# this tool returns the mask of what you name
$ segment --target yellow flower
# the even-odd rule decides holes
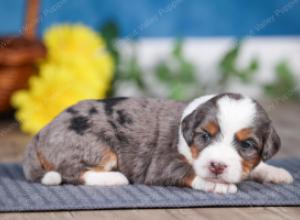
[[[16,92],[12,99],[12,103],[17,109],[16,117],[20,122],[22,130],[31,134],[35,134],[37,132],[54,118],[58,114],[67,107],[83,99],[95,99],[104,98],[109,87],[113,74],[113,62],[110,54],[105,51],[105,45],[102,39],[94,32],[90,29],[81,25],[63,25],[50,28],[45,34],[44,40],[48,51],[48,57],[39,66],[39,75],[30,77],[29,88],[30,89]]]

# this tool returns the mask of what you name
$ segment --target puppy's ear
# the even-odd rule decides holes
[[[185,117],[182,122],[181,127],[183,136],[186,142],[189,146],[191,146],[193,142],[194,133],[194,129],[195,119],[196,111],[193,112]]]
[[[272,125],[271,123],[269,126],[269,130],[266,135],[267,135],[267,137],[263,148],[262,155],[262,160],[264,161],[270,159],[273,155],[277,153],[281,146],[281,141],[279,136],[276,131]]]

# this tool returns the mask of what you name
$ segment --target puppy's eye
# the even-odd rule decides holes
[[[249,150],[247,149],[252,149],[256,147],[256,144],[253,140],[249,139],[248,140],[242,141],[240,144],[242,148],[246,150],[246,149]]]
[[[205,143],[209,142],[211,138],[210,134],[206,132],[200,132],[199,135],[202,141]]]

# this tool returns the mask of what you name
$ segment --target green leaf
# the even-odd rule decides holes
[[[276,77],[273,83],[271,83],[264,85],[264,90],[266,94],[272,97],[281,97],[294,98],[298,98],[300,94],[297,94],[296,87],[296,81],[294,75],[291,70],[286,61],[282,61],[275,66],[275,71]]]
[[[240,43],[236,43],[223,57],[220,62],[219,66],[223,73],[226,74],[230,75],[230,74],[234,73],[236,68],[235,67],[237,58],[239,54],[241,46]]]
[[[121,76],[119,68],[119,52],[117,48],[116,47],[116,42],[117,38],[119,35],[119,29],[116,23],[110,20],[103,24],[103,25],[100,29],[101,35],[106,43],[106,45],[107,49],[112,56],[115,66],[115,71],[114,76],[112,80],[112,85],[107,93],[107,96],[113,96],[115,92],[116,88],[116,82]]]
[[[184,85],[181,83],[177,81],[173,81],[171,86],[170,89],[169,97],[168,98],[175,100],[183,100],[185,97],[185,85]]]
[[[250,71],[254,71],[253,72],[257,70],[258,70],[259,66],[259,62],[257,58],[253,58],[255,59],[252,59],[248,67],[249,72]]]
[[[103,25],[100,30],[101,32],[102,37],[108,42],[112,42],[110,41],[114,40],[119,37],[119,29],[117,25],[114,21],[110,20],[107,20]]]
[[[249,83],[251,82],[253,77],[256,72],[257,74],[258,65],[259,67],[258,62],[258,61],[255,57],[255,59],[252,59],[249,65],[244,69],[240,69],[242,70],[236,71],[238,72],[238,76],[240,80],[244,83]]]
[[[145,88],[145,84],[142,77],[142,70],[139,65],[137,60],[136,57],[132,57],[129,62],[129,68],[128,75],[128,79],[134,82],[140,89],[144,90]]]
[[[186,62],[183,62],[180,67],[178,77],[181,82],[188,83],[195,83],[196,79],[195,73],[195,69],[194,65],[191,64]]]
[[[174,59],[179,59],[183,57],[182,53],[183,47],[183,41],[181,39],[177,39],[175,42],[174,47],[173,45],[172,56],[176,58]]]
[[[119,59],[119,53],[116,47],[116,41],[119,36],[119,29],[116,23],[110,20],[108,20],[108,21],[104,23],[102,27],[100,29],[101,35],[105,41],[106,42],[108,51],[111,53],[114,59],[116,64],[118,63]]]
[[[186,93],[187,88],[195,88],[196,91],[196,86],[199,86],[196,75],[195,66],[191,63],[187,61],[183,54],[183,40],[177,40],[174,44],[171,55],[171,59],[166,59],[169,61],[164,61],[160,63],[156,66],[155,71],[156,76],[169,90],[169,98],[177,100],[181,100],[187,98],[187,91]],[[169,60],[172,60],[172,65],[175,65],[171,68],[170,68]]]
[[[167,65],[166,63],[162,62],[158,64],[157,65],[155,68],[155,74],[157,78],[161,81],[165,83],[168,83],[171,79],[172,81],[173,77],[171,71]]]
[[[219,68],[221,76],[219,83],[220,86],[224,88],[227,84],[230,78],[238,78],[241,82],[246,83],[250,83],[254,75],[257,71],[259,66],[258,59],[256,58],[252,59],[249,64],[246,68],[238,68],[237,63],[238,57],[240,53],[241,49],[242,43],[243,42],[239,41],[224,55],[219,64]]]

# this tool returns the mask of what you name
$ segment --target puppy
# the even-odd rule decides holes
[[[261,182],[284,183],[290,183],[294,180],[286,170],[268,165],[263,162],[273,156],[280,148],[280,139],[265,111],[255,100],[238,94],[224,93],[224,94],[204,96],[196,99],[189,103],[161,100],[140,98],[117,98],[102,100],[87,100],[70,107],[60,114],[37,134],[28,145],[23,162],[23,170],[27,180],[39,182],[46,185],[58,185],[62,183],[108,186],[132,183],[155,185],[168,185],[188,187],[208,192],[223,193],[233,193],[237,192],[236,184],[247,178],[253,179]]]

